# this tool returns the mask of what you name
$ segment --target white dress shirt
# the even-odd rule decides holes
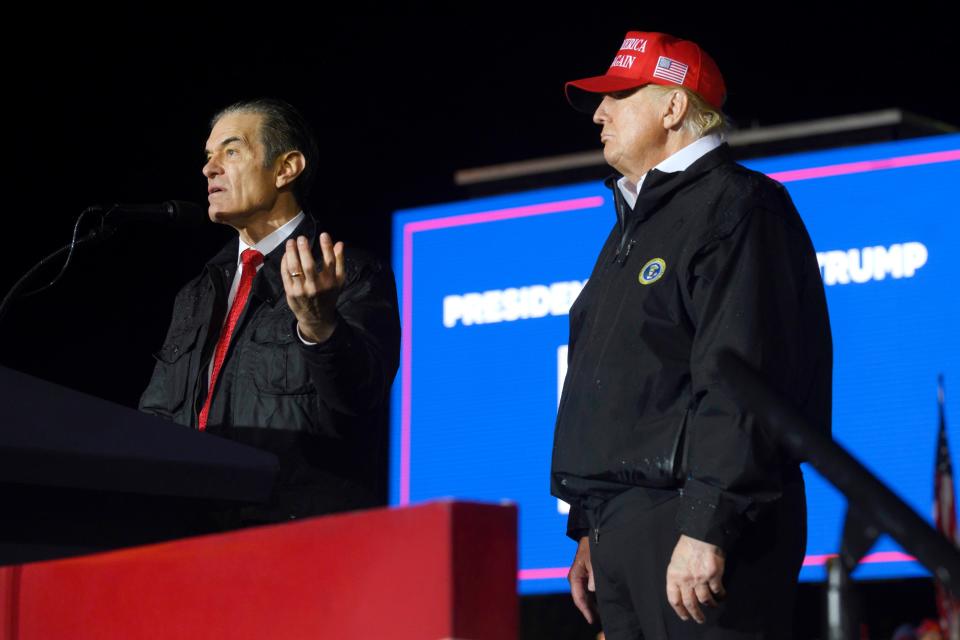
[[[255,249],[265,256],[276,248],[288,238],[306,215],[301,210],[296,216],[253,245],[246,244],[242,238],[239,239],[235,274],[228,295],[226,307],[228,311],[224,318],[224,324],[237,294],[242,274],[241,255],[246,249]],[[212,374],[213,360],[212,358],[208,368],[208,384]],[[262,262],[257,267],[258,272],[263,266]],[[316,344],[307,342],[303,341],[308,344]]]
[[[665,173],[679,172],[684,170],[705,154],[722,144],[724,140],[721,134],[713,133],[702,137],[689,144],[665,159],[653,168]],[[635,187],[625,175],[617,181],[617,185],[631,209],[633,209],[647,174],[643,174]]]

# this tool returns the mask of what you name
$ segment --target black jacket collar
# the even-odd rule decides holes
[[[698,180],[706,174],[722,164],[733,161],[728,142],[724,142],[699,158],[683,171],[675,172],[663,172],[655,168],[648,171],[632,213],[616,183],[621,176],[614,174],[605,179],[605,185],[613,191],[618,219],[622,231],[628,217],[640,221],[646,220],[670,200],[678,190]]]
[[[272,305],[285,296],[280,267],[286,248],[286,239],[265,256],[263,268],[258,272],[253,284],[252,294]],[[223,246],[219,252],[208,261],[206,268],[217,271],[225,277],[225,283],[230,282],[237,267],[237,255],[239,240],[236,236]],[[312,253],[317,256],[318,222],[306,211],[304,218],[288,237],[306,236],[309,240]]]

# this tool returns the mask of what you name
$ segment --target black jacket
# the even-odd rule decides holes
[[[225,362],[219,374],[208,418],[206,431],[277,453],[281,461],[274,502],[249,520],[276,520],[373,504],[371,485],[378,472],[380,444],[390,388],[398,367],[400,330],[395,284],[391,269],[371,256],[349,246],[345,251],[346,280],[337,301],[338,323],[332,335],[323,343],[307,347],[297,336],[295,318],[287,304],[279,267],[285,248],[284,242],[265,257],[264,266],[257,272],[247,305],[237,323]],[[157,353],[153,376],[140,401],[140,409],[195,428],[206,393],[208,368],[226,312],[227,295],[237,264],[237,239],[233,240],[209,261],[203,274],[186,284],[176,296],[172,320],[162,348]],[[318,224],[308,215],[292,234],[310,237],[312,251],[319,261]]]
[[[762,373],[812,423],[830,433],[832,344],[824,292],[813,244],[784,186],[733,161],[725,142],[679,173],[649,171],[632,212],[611,179],[618,219],[604,245],[587,284],[571,309],[567,375],[556,421],[550,491],[572,505],[567,534],[576,539],[587,532],[586,510],[633,486],[683,488],[678,533],[727,547],[763,504],[779,497],[783,484],[799,476],[798,461],[787,460],[762,429],[723,391],[715,367],[715,354],[730,348]]]

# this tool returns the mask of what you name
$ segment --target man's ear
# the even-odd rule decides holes
[[[293,150],[280,155],[277,160],[276,165],[276,187],[279,189],[288,185],[304,171],[306,162],[303,154],[299,151]]]
[[[665,129],[674,129],[680,125],[689,108],[689,99],[685,92],[680,90],[676,90],[671,92],[666,98],[663,105],[663,125]]]

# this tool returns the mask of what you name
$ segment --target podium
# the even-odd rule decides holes
[[[7,369],[0,366],[0,511],[0,565],[80,554],[174,538],[195,533],[195,515],[225,505],[264,502],[270,497],[278,459],[272,454],[223,439]]]
[[[456,502],[438,502],[411,507],[353,512],[80,557],[0,568],[0,640],[112,640],[220,638],[242,639],[361,638],[400,640],[507,640],[517,637],[518,619],[517,591],[516,507]]]

